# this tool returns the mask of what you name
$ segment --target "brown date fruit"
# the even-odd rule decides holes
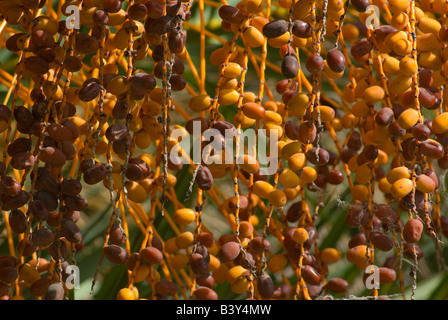
[[[115,123],[115,124],[110,125],[107,129],[105,134],[107,139],[112,142],[114,141],[126,139],[125,138],[128,133],[128,128],[123,124],[119,123]]]
[[[326,58],[329,68],[333,71],[338,73],[344,71],[347,65],[346,60],[344,54],[340,51],[336,49],[331,49],[333,50],[328,51]]]
[[[219,256],[222,262],[225,263],[235,260],[236,258],[240,253],[240,247],[238,243],[237,242],[229,241],[223,245],[220,251]]]
[[[219,8],[218,13],[222,20],[227,22],[231,24],[238,24],[243,21],[243,16],[241,12],[238,8],[228,5],[224,5]]]
[[[120,11],[122,6],[122,4],[121,0],[104,0],[103,3],[103,7],[106,12],[112,13],[116,13]]]
[[[161,251],[154,247],[150,246],[145,248],[140,251],[140,254],[143,259],[150,264],[160,264],[163,259],[163,255]]]
[[[85,85],[80,89],[78,93],[80,100],[81,100],[85,102],[91,101],[97,98],[101,91],[101,87],[99,83],[92,81]]]
[[[199,275],[208,274],[209,270],[209,265],[208,263],[201,254],[197,253],[192,253],[190,256],[189,260],[189,264],[193,272],[197,275]]]
[[[262,275],[257,278],[257,288],[260,295],[263,299],[270,299],[274,294],[274,284],[272,278],[268,275],[264,273]]]
[[[74,243],[80,243],[82,240],[82,234],[80,230],[77,225],[72,221],[70,220],[66,220],[62,225],[61,232],[62,234],[69,242]]]
[[[367,9],[370,4],[371,3],[367,0],[350,0],[351,5],[359,12],[366,12]]]
[[[284,20],[278,19],[280,20],[275,20],[270,22],[265,25],[264,26],[262,30],[264,36],[268,38],[276,38],[283,35],[284,34],[288,31],[289,27],[289,22]]]
[[[88,200],[83,196],[79,194],[75,196],[70,196],[68,195],[64,196],[64,200],[68,209],[76,211],[82,211],[86,209],[88,205]]]
[[[44,201],[40,200],[34,200],[30,202],[29,203],[28,208],[31,213],[35,219],[36,218],[39,221],[46,221],[49,217],[50,213]]]
[[[306,157],[309,162],[315,165],[322,166],[327,165],[330,159],[330,155],[328,151],[322,148],[318,148],[314,147],[306,151]]]
[[[155,289],[157,294],[159,294],[163,296],[170,296],[174,295],[177,291],[177,287],[173,282],[166,280],[162,280],[157,283],[156,284]]]
[[[30,237],[30,242],[34,245],[40,247],[45,247],[49,245],[55,240],[55,236],[54,232],[50,229],[43,227],[39,228],[41,229],[34,230]]]
[[[109,235],[110,235],[109,241],[113,244],[119,246],[123,245],[126,241],[126,238],[122,230],[122,229],[118,223],[114,223],[112,227],[111,228]]]
[[[360,40],[353,45],[350,50],[351,55],[355,58],[360,58],[369,53],[372,49],[372,44],[365,38],[364,38]]]
[[[174,29],[170,34],[168,42],[168,45],[171,52],[175,54],[181,54],[184,49],[187,38],[187,32],[184,30],[178,30]]]
[[[15,233],[20,234],[24,233],[27,229],[27,221],[26,217],[23,213],[22,211],[16,209],[11,211],[9,215],[9,223],[11,230]]]
[[[312,36],[312,29],[310,24],[306,22],[299,20],[294,20],[293,23],[292,32],[296,37],[303,38],[308,38]]]
[[[80,193],[82,189],[82,184],[77,179],[67,178],[63,180],[61,184],[61,191],[63,194],[70,195],[74,196]]]
[[[163,35],[173,30],[175,26],[174,18],[168,15],[165,15],[155,20],[150,24],[148,32],[151,34],[159,35]]]
[[[423,224],[420,220],[416,219],[411,219],[407,221],[403,230],[403,236],[406,242],[411,243],[415,243],[419,241],[421,237],[423,230]]]
[[[318,54],[314,54],[314,55],[309,56],[307,60],[306,61],[305,66],[308,71],[313,74],[316,74],[322,71],[324,67],[324,62],[323,58],[319,55]]]
[[[81,59],[75,56],[68,56],[63,60],[62,65],[64,68],[70,72],[76,72],[82,69],[82,63]]]
[[[335,293],[342,293],[346,292],[349,286],[349,283],[345,280],[341,278],[332,278],[327,282],[326,287],[329,291],[331,291]]]
[[[129,258],[129,256],[125,249],[121,247],[114,245],[109,245],[103,248],[103,252],[106,258],[111,262],[115,264],[126,264]]]
[[[198,169],[198,171],[195,180],[199,188],[205,191],[206,191],[210,190],[213,186],[213,177],[211,172],[209,168],[207,167],[203,167],[203,166]]]
[[[281,65],[281,69],[282,73],[285,77],[286,78],[291,79],[297,76],[299,69],[299,64],[298,60],[296,56],[292,54],[289,54],[284,57]]]
[[[65,293],[63,285],[60,283],[54,283],[49,286],[45,294],[45,300],[62,300],[64,299],[64,295]]]
[[[375,231],[370,234],[371,241],[374,246],[378,249],[385,252],[389,251],[394,247],[392,239],[382,232]]]

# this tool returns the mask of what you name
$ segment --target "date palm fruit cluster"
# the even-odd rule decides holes
[[[444,197],[442,176],[448,167],[448,98],[445,93],[448,71],[448,49],[447,4],[445,0],[277,0],[244,0],[230,3],[211,0],[69,0],[4,0],[0,2],[0,31],[1,57],[0,81],[3,86],[0,119],[2,155],[0,166],[1,219],[0,294],[1,299],[38,299],[61,300],[70,296],[67,266],[76,264],[76,255],[84,249],[81,226],[93,206],[109,202],[107,229],[100,248],[94,248],[99,263],[93,285],[105,262],[127,269],[127,284],[114,293],[117,299],[221,299],[233,294],[242,299],[314,299],[349,294],[353,280],[330,276],[332,266],[347,262],[359,269],[360,278],[366,280],[378,264],[380,285],[395,283],[403,297],[406,286],[417,281],[418,265],[425,253],[418,242],[431,238],[439,253],[443,251],[443,237],[448,237],[448,220],[441,209]],[[258,145],[238,145],[230,163],[194,163],[184,149],[174,158],[168,155],[181,141],[171,137],[171,131],[180,129],[186,140],[196,126],[200,127],[203,151],[208,143],[201,134],[212,127],[222,133],[213,138],[223,142],[226,129],[239,136],[247,129],[265,129],[279,141],[269,152],[279,159],[275,174],[265,174],[249,149],[257,149]],[[337,216],[351,233],[339,246],[322,245],[335,220],[319,217],[327,201],[341,195],[343,187],[350,188],[342,215]],[[206,218],[216,210],[227,226],[216,229]],[[197,198],[186,202],[178,191],[184,181],[190,181],[188,193]],[[85,190],[103,189],[102,196],[89,198]],[[376,26],[372,28],[371,4],[377,7]],[[216,160],[225,158],[225,151],[207,154]],[[140,234],[139,243],[131,243],[131,229]],[[403,260],[413,261],[411,278]],[[147,296],[139,294],[141,288],[151,287]],[[375,286],[370,296],[382,298]],[[204,16],[208,12],[215,28]]]

